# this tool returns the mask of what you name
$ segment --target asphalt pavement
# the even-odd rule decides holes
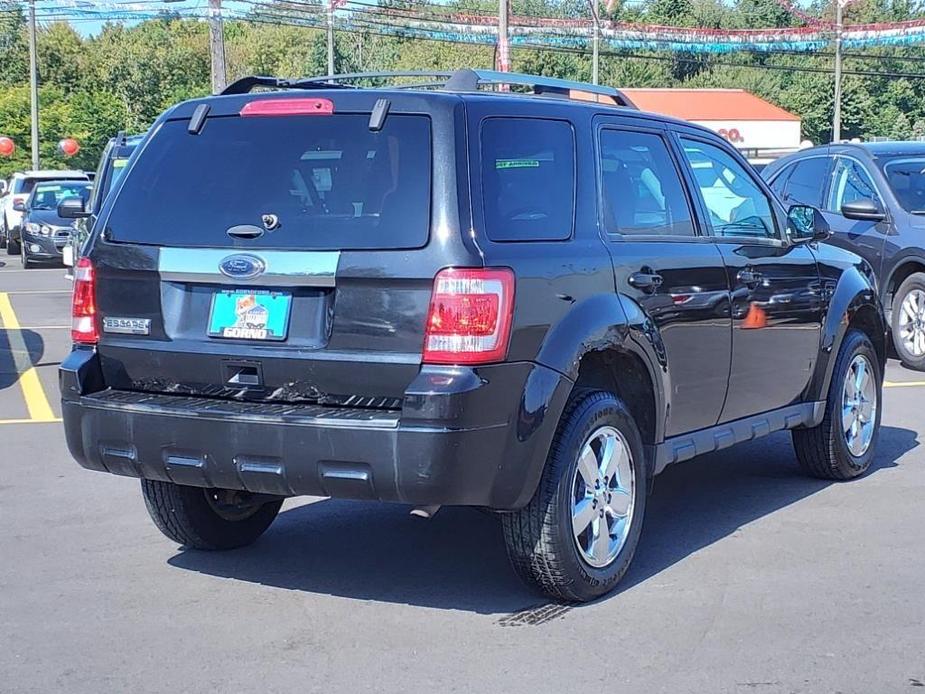
[[[925,456],[918,433],[925,425],[925,375],[889,363],[879,452],[870,474],[849,483],[828,483],[801,476],[787,433],[675,465],[657,479],[637,557],[620,590],[603,600],[579,607],[551,604],[519,584],[508,566],[497,518],[472,510],[447,508],[428,521],[410,517],[405,506],[311,499],[290,500],[270,530],[251,548],[222,553],[184,551],[160,534],[146,516],[137,481],[83,470],[68,457],[61,425],[55,368],[69,350],[69,284],[60,268],[23,270],[17,260],[0,254],[0,652],[0,692],[140,693],[149,692],[635,692],[801,692],[877,694],[915,691],[925,684]]]

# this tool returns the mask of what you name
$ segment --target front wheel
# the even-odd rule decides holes
[[[925,273],[914,273],[903,281],[894,296],[891,312],[891,328],[893,345],[898,357],[906,366],[918,370],[925,371]]]
[[[827,398],[825,414],[822,423],[812,428],[793,430],[792,437],[798,461],[807,474],[821,479],[846,480],[862,475],[869,467],[874,456],[881,418],[882,377],[879,360],[870,339],[861,331],[851,330],[845,336],[839,351]]]
[[[646,504],[646,470],[641,436],[628,410],[615,395],[605,392],[573,394],[559,423],[537,491],[529,504],[519,511],[502,516],[503,531],[510,559],[517,574],[526,582],[556,599],[587,602],[612,590],[627,571],[639,540]]]
[[[161,532],[170,539],[189,548],[207,550],[221,550],[245,546],[254,542],[273,522],[282,504],[282,500],[265,501],[246,492],[194,487],[153,480],[142,480],[141,487],[148,513]]]
[[[21,246],[19,241],[16,241],[11,238],[8,231],[7,238],[7,242],[6,251],[8,255],[12,256],[19,255]]]
[[[25,245],[22,245],[21,250],[20,256],[22,267],[25,269],[31,269],[35,267],[36,263],[29,256]]]

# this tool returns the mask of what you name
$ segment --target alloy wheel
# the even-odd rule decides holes
[[[860,457],[866,452],[870,445],[874,433],[878,403],[877,385],[872,366],[866,356],[858,354],[853,359],[847,372],[843,389],[842,410],[842,429],[848,449],[853,456]]]
[[[595,568],[605,567],[615,560],[624,545],[633,521],[635,493],[635,476],[631,450],[624,436],[616,428],[605,426],[594,431],[581,448],[573,482],[572,528],[576,544],[584,561]]]
[[[919,357],[925,355],[925,291],[918,289],[912,289],[904,298],[901,305],[899,319],[899,336],[905,350],[912,356]]]

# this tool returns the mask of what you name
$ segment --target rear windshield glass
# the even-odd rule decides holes
[[[251,248],[320,249],[408,248],[425,245],[429,226],[431,154],[430,118],[424,116],[390,115],[379,132],[369,131],[369,115],[273,117],[225,117],[208,119],[199,135],[189,134],[186,121],[166,122],[138,158],[124,182],[107,223],[112,241],[183,247],[230,246],[234,241],[228,230],[251,237],[241,244]]]

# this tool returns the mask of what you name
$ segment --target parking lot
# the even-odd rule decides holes
[[[430,521],[411,518],[406,507],[310,499],[290,500],[270,531],[251,548],[218,554],[181,551],[157,531],[145,511],[136,480],[83,471],[68,457],[61,426],[55,369],[69,350],[69,284],[60,268],[29,270],[3,254],[0,270],[0,637],[0,692],[304,691],[438,692],[899,692],[925,686],[925,455],[918,432],[925,427],[925,376],[889,363],[879,455],[867,477],[838,485],[805,478],[797,471],[787,433],[717,453],[671,468],[657,480],[637,558],[617,593],[581,608],[549,604],[520,585],[508,567],[497,519],[473,510],[446,508]]]

